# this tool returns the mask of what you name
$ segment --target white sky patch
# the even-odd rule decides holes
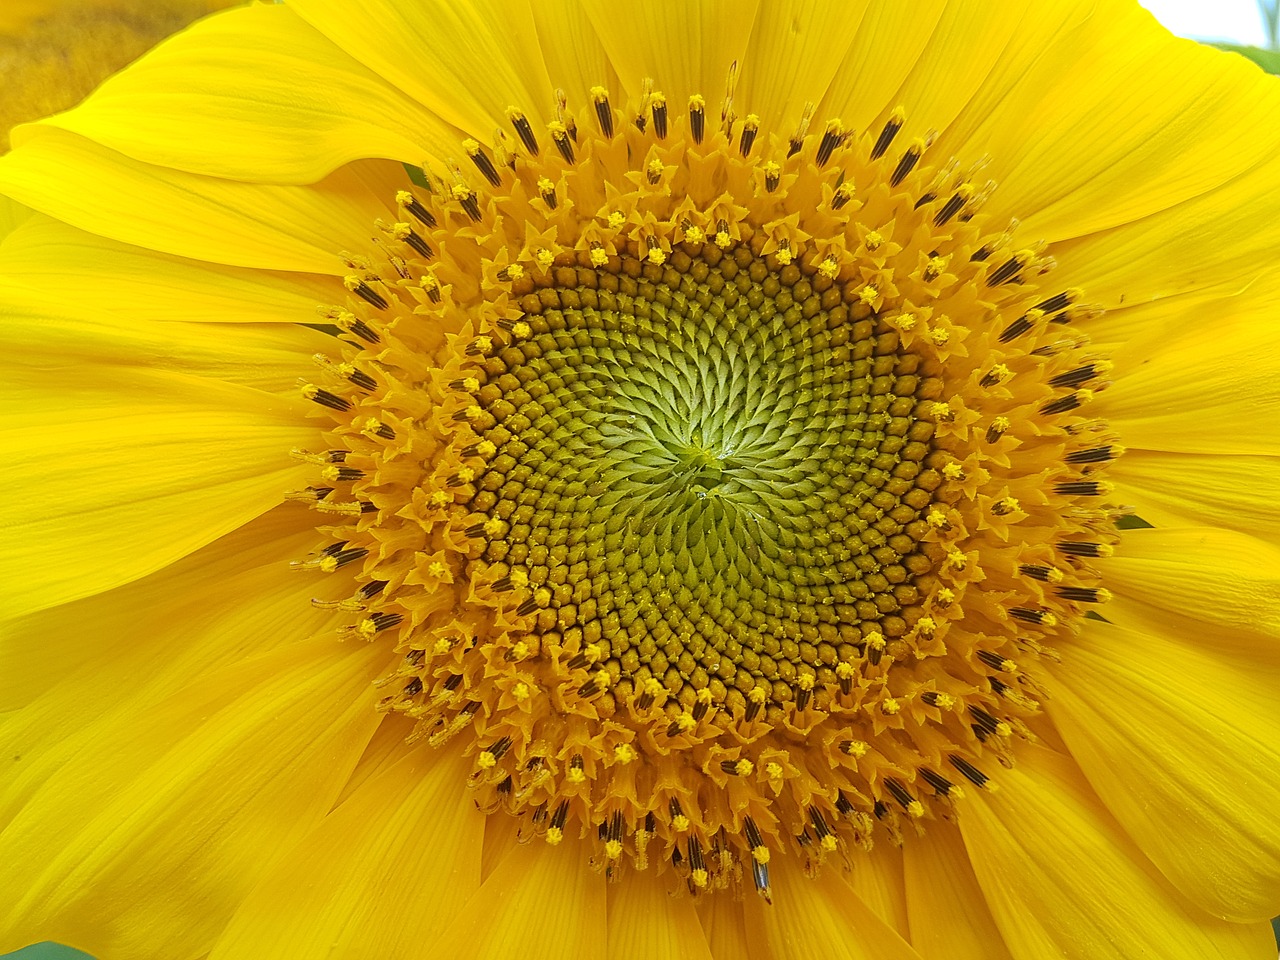
[[[1265,36],[1256,0],[1139,0],[1163,25],[1176,35],[1202,40],[1261,46],[1265,45]]]

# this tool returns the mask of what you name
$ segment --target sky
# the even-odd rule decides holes
[[[1265,40],[1257,0],[1138,0],[1141,4],[1172,32],[1178,35],[1203,40],[1223,41],[1248,45],[1265,45]]]

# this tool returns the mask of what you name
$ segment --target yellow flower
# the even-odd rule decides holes
[[[7,457],[0,739],[0,950],[54,938],[116,960],[164,957],[993,958],[1263,957],[1274,952],[1267,918],[1280,910],[1280,708],[1275,697],[1280,613],[1277,249],[1280,239],[1280,87],[1245,62],[1171,38],[1127,2],[482,4],[304,0],[225,12],[168,41],[69,112],[17,130],[0,189],[37,211],[0,245]]]

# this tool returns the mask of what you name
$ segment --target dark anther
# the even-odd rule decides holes
[[[1064,586],[1055,589],[1059,596],[1068,601],[1084,603],[1099,603],[1101,599],[1098,588]]]
[[[548,189],[540,191],[540,196],[549,208],[553,210],[557,208],[558,201],[554,186],[552,186]]]
[[[357,319],[348,326],[350,332],[369,343],[375,344],[380,342],[380,336],[373,330],[362,319]]]
[[[726,773],[732,775],[738,775],[737,765],[737,761],[731,760],[722,760],[720,766],[721,770]]]
[[[750,722],[756,719],[764,705],[764,700],[756,700],[748,698],[747,706],[744,715],[745,721]]]
[[[1072,296],[1067,291],[1053,296],[1037,304],[1035,308],[1047,314],[1056,312],[1064,309],[1072,303]]]
[[[831,834],[831,831],[821,811],[816,807],[809,807],[809,816],[815,833],[819,840]]]
[[[485,153],[481,147],[477,146],[473,152],[468,151],[473,162],[491,186],[496,187],[501,186],[501,179],[490,157]]]
[[[868,661],[873,665],[878,665],[881,660],[883,647],[874,646],[867,649],[867,655]]]
[[[1025,314],[1011,323],[1003,330],[998,339],[1000,343],[1007,343],[1028,332],[1032,327],[1032,323]]]
[[[360,501],[360,510],[361,514],[366,514],[375,512],[379,509],[374,503],[367,501]]]
[[[593,696],[601,690],[594,677],[579,687],[578,691],[578,695],[582,697],[589,697]],[[522,605],[521,609],[531,602],[527,601]],[[537,608],[535,603],[534,609]]]
[[[394,440],[396,436],[394,429],[388,425],[380,422],[374,433],[379,437],[388,440]]]
[[[673,820],[682,815],[682,808],[677,798],[672,797],[669,802],[669,817]]]
[[[1002,284],[1014,278],[1026,265],[1025,259],[1018,256],[1013,256],[986,278],[986,285],[992,287]]]
[[[695,144],[701,144],[703,139],[705,128],[705,109],[701,104],[695,101],[690,104],[690,128]]]
[[[358,592],[359,596],[363,599],[367,600],[381,594],[387,585],[387,581],[376,580],[363,585]]]
[[[1051,378],[1048,382],[1051,387],[1067,387],[1076,388],[1094,378],[1097,374],[1094,364],[1087,364]]]
[[[465,195],[458,198],[460,204],[469,217],[474,222],[479,222],[482,218],[478,196],[474,190],[468,190]]]
[[[847,817],[857,810],[842,791],[837,791],[837,797],[835,805],[838,812],[842,815]]]
[[[988,259],[994,251],[986,246],[982,246],[970,256],[970,262],[982,262]]]
[[[532,128],[527,119],[522,113],[514,112],[509,116],[514,129],[525,148],[530,154],[536,156],[539,151],[538,143]]]
[[[812,691],[801,688],[796,692],[796,710],[801,711],[805,710],[811,698]]]
[[[694,836],[690,836],[688,842],[688,855],[691,870],[696,871],[706,869],[700,841]]]
[[[499,794],[511,794],[513,787],[513,782],[511,776],[507,775],[498,785],[496,789]]]
[[[485,537],[485,525],[482,523],[477,523],[465,529],[465,534],[468,538],[477,539]]]
[[[1056,494],[1067,496],[1098,496],[1103,494],[1105,489],[1099,481],[1067,481],[1056,484],[1054,488]]]
[[[825,131],[816,153],[816,162],[819,167],[824,166],[829,160],[834,151],[845,139],[840,127],[836,125],[832,125]]]
[[[890,180],[891,186],[896,187],[907,177],[914,168],[923,154],[916,146],[912,146],[904,153],[892,174]]]
[[[412,197],[405,205],[406,210],[423,224],[429,227],[434,227],[437,223],[436,219],[432,213],[424,207],[416,197]]]
[[[339,568],[347,564],[365,557],[368,553],[367,548],[357,547],[348,549],[342,550],[332,555]]]
[[[920,699],[927,704],[931,706],[937,706],[938,700],[940,695],[938,691],[926,691],[920,695]]]
[[[765,181],[766,191],[771,193],[775,191],[780,182],[780,176],[771,170],[765,174]]]
[[[1003,671],[1007,669],[1006,664],[1008,659],[990,650],[980,650],[977,655],[982,662],[991,668],[998,671]]]
[[[353,289],[354,293],[376,308],[381,309],[386,309],[389,305],[386,299],[372,288],[365,281],[359,280]]]
[[[739,150],[742,157],[745,158],[749,156],[751,150],[758,132],[758,125],[751,123],[746,123],[743,128],[740,137]]]
[[[890,808],[882,801],[876,800],[873,805],[873,815],[878,819],[883,820]]]
[[[789,158],[801,152],[803,148],[803,138],[799,136],[793,136],[789,142],[787,157]]]
[[[655,137],[660,140],[664,140],[667,134],[667,107],[665,99],[659,95],[655,95],[652,105],[651,110],[653,120]]]
[[[947,796],[954,785],[948,780],[940,775],[926,768],[919,768],[918,772],[921,778],[941,796]]]
[[[916,802],[915,798],[908,792],[904,785],[895,778],[885,778],[884,783],[888,791],[904,810],[908,809],[912,803]]]
[[[935,216],[934,221],[935,226],[940,227],[944,225],[963,208],[966,201],[966,197],[959,193],[953,195],[939,211]]]
[[[1040,412],[1045,415],[1054,415],[1068,412],[1078,408],[1081,403],[1080,395],[1074,392],[1043,404],[1040,408]]]
[[[562,829],[567,821],[568,809],[568,800],[562,800],[557,806],[550,820],[550,828]]]
[[[613,116],[607,96],[601,95],[595,101],[595,110],[597,119],[601,132],[606,139],[612,138],[614,131]]]
[[[978,787],[983,787],[990,778],[963,758],[955,755],[948,755],[948,761],[953,767]]]
[[[517,609],[517,613],[522,616],[535,612],[539,607],[537,600],[533,597],[528,597]]]
[[[937,199],[937,194],[933,192],[927,192],[918,199],[914,205],[914,209],[919,209]]]
[[[423,683],[419,677],[413,677],[408,682],[403,689],[403,694],[410,697],[416,696],[422,692],[423,688]]]
[[[968,711],[975,722],[974,725],[975,730],[979,730],[988,735],[995,732],[1000,724],[999,720],[989,713],[981,708],[976,706],[970,705]]]
[[[485,752],[491,753],[495,760],[500,759],[510,747],[512,742],[510,737],[504,736],[487,748]]]
[[[345,461],[349,451],[340,449],[332,449],[325,452],[325,460],[329,463],[341,463]]]
[[[1019,568],[1019,572],[1023,575],[1041,581],[1047,581],[1050,574],[1050,568],[1042,565],[1022,564]]]
[[[1110,445],[1075,451],[1067,455],[1065,459],[1067,463],[1077,464],[1106,462],[1114,459],[1114,450]]]
[[[410,247],[424,259],[430,259],[434,253],[432,249],[421,236],[414,231],[410,230],[403,239]]]
[[[340,482],[354,482],[364,478],[365,474],[363,470],[349,467],[342,467],[337,469],[337,475],[336,480]]]
[[[1007,374],[1007,370],[1002,373],[993,368],[984,375],[979,382],[981,387],[988,388],[994,386],[1001,382]]]
[[[890,117],[886,123],[872,149],[870,156],[871,160],[877,160],[887,151],[902,126],[902,120],[895,115]]]
[[[695,721],[701,720],[708,712],[710,705],[710,699],[697,698],[692,711],[692,715]]]
[[[328,391],[317,388],[310,398],[315,402],[323,406],[339,411],[346,411],[350,410],[352,406],[350,402]]]
[[[1010,688],[1004,682],[993,676],[989,676],[987,679],[992,692],[998,695],[1002,695]]]
[[[998,441],[1005,431],[1004,428],[993,422],[988,428],[985,435],[986,442],[991,443]]]
[[[458,688],[463,679],[461,674],[452,674],[443,682],[443,688],[447,691],[452,691]]]
[[[1074,541],[1062,541],[1055,544],[1058,550],[1067,555],[1083,557],[1095,558],[1103,556],[1102,545],[1097,543]]]
[[[572,143],[566,131],[558,128],[552,130],[552,136],[557,148],[566,163],[574,163],[574,152]]]
[[[1010,615],[1017,619],[1028,623],[1039,624],[1043,623],[1047,611],[1016,607],[1009,610]]]
[[[325,547],[321,552],[321,556],[334,556],[342,551],[347,545],[348,541],[339,541]]]
[[[350,382],[363,389],[368,390],[374,390],[377,386],[376,380],[365,372],[357,370],[351,373],[347,378]]]

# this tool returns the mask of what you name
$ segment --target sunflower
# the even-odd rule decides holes
[[[35,211],[0,246],[8,458],[0,780],[0,950],[53,938],[110,958],[831,958],[1274,957],[1268,918],[1280,910],[1280,784],[1278,466],[1280,87],[1243,60],[1171,38],[1129,2],[496,4],[301,0],[219,13],[169,40],[70,111],[16,130],[0,189]]]

